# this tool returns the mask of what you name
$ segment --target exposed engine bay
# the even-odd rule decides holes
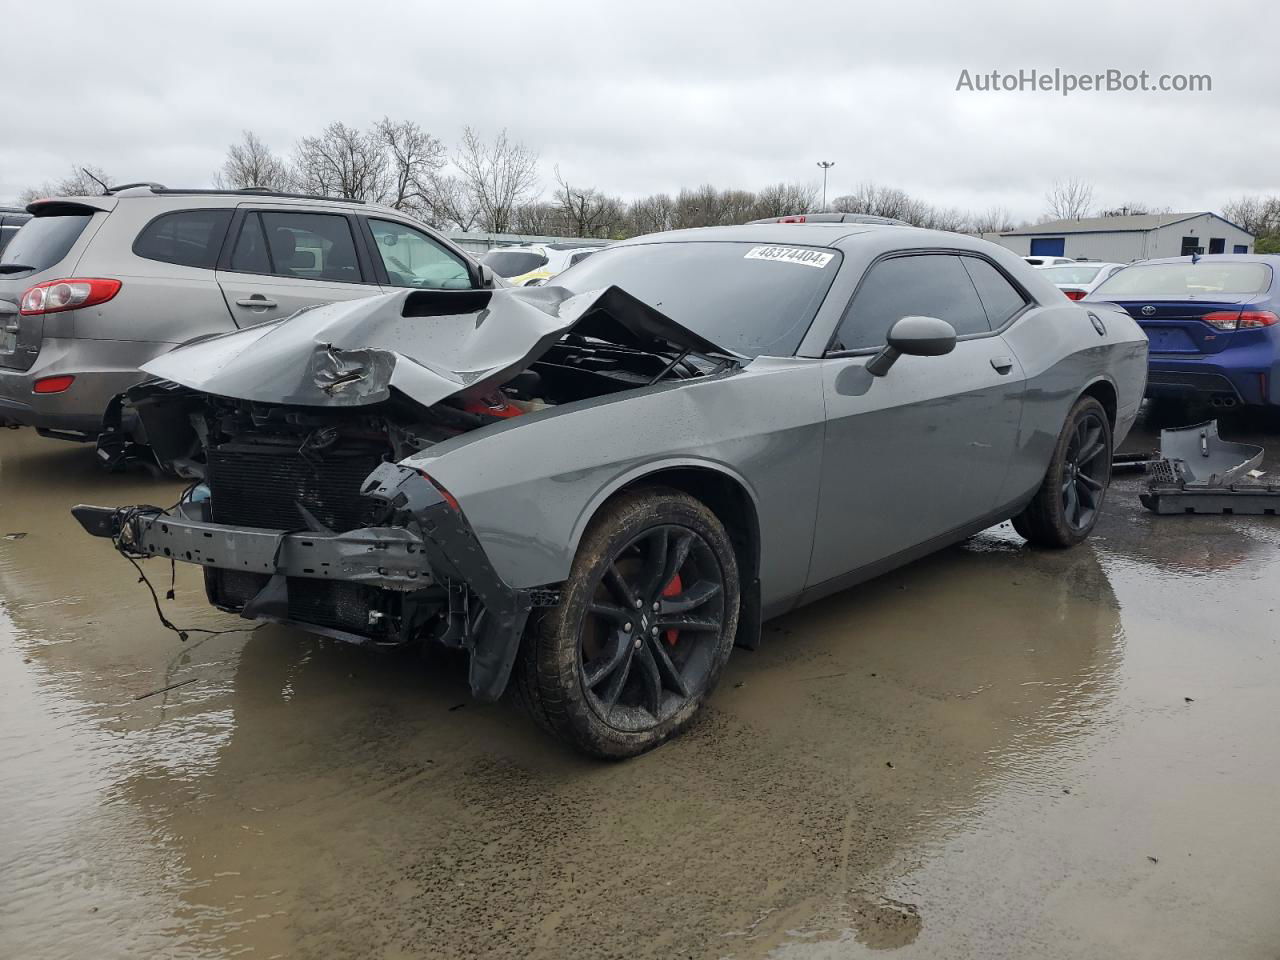
[[[403,460],[454,437],[595,398],[723,373],[740,362],[616,288],[571,297],[552,287],[526,291],[415,292],[317,308],[287,319],[174,351],[145,368],[162,377],[139,384],[122,401],[143,425],[151,454],[165,469],[194,482],[174,509],[76,507],[76,515],[89,532],[110,537],[129,558],[165,557],[203,564],[208,598],[217,607],[246,617],[298,624],[342,639],[395,645],[427,640],[471,650],[473,688],[478,696],[496,696],[507,680],[514,644],[532,607],[557,603],[557,588],[512,590],[497,576],[453,496]]]

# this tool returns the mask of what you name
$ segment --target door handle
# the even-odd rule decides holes
[[[235,301],[238,306],[251,308],[268,309],[277,307],[278,305],[275,301],[267,299],[260,295],[255,295],[247,298],[240,298]]]
[[[996,372],[1002,375],[1008,374],[1011,370],[1013,366],[1013,358],[1006,356],[992,357],[990,361],[991,365]]]

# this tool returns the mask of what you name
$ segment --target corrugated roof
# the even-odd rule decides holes
[[[1011,231],[1004,231],[1001,236],[1010,236],[1049,233],[1054,234],[1088,232],[1146,231],[1205,215],[1218,216],[1208,211],[1201,212],[1153,214],[1085,218],[1078,220],[1063,220],[1053,221]]]

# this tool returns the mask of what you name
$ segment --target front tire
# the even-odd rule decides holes
[[[539,725],[582,752],[601,758],[626,758],[652,749],[688,727],[714,688],[731,651],[738,620],[740,592],[735,552],[721,522],[705,505],[681,491],[653,486],[622,495],[606,506],[585,532],[558,606],[549,610],[526,636],[516,674],[517,693]]]
[[[1094,397],[1084,396],[1071,409],[1059,438],[1047,473],[1033,500],[1012,522],[1016,531],[1034,545],[1053,548],[1065,548],[1077,545],[1088,537],[1098,519],[1110,481],[1113,449],[1110,422],[1102,405]]]

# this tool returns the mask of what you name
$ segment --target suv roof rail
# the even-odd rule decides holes
[[[156,182],[143,181],[111,186],[106,195],[114,195],[127,190],[134,191],[145,189],[154,194],[165,195],[214,195],[233,196],[240,195],[324,201],[357,204],[366,204],[365,200],[315,194],[297,193],[273,190],[267,187],[255,186],[240,188],[170,188]]]
[[[106,195],[112,195],[123,191],[142,187],[149,188],[154,192],[161,191],[165,189],[163,185],[155,182],[142,181],[109,186],[106,191]]]
[[[168,195],[235,195],[313,200],[357,204],[366,204],[364,200],[323,195],[277,191],[262,187],[250,187],[246,188],[221,189],[213,188],[160,188],[153,192]]]

